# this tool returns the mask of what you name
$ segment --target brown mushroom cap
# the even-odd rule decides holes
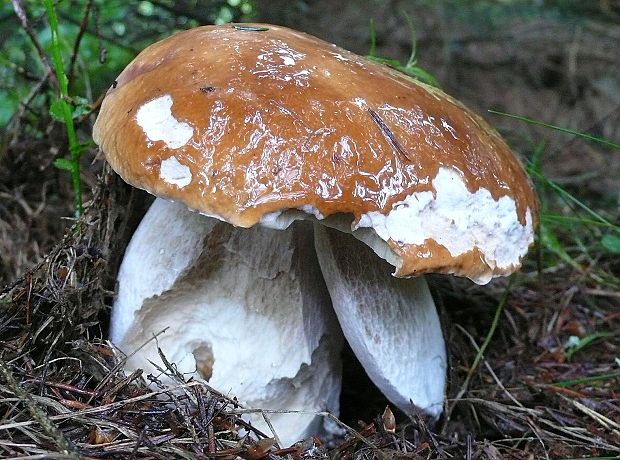
[[[514,206],[517,222],[531,233],[537,221],[537,200],[524,170],[502,139],[486,122],[446,94],[388,68],[306,34],[274,25],[230,25],[199,27],[176,34],[145,49],[123,71],[103,101],[93,135],[110,164],[128,183],[161,197],[185,203],[190,208],[243,227],[253,226],[267,215],[289,209],[305,209],[322,218],[339,212],[353,215],[353,228],[367,215],[387,214],[410,198],[429,191],[437,197],[433,181],[442,169],[456,172],[471,195],[484,188],[496,202],[506,196]],[[515,262],[500,267],[476,245],[456,255],[431,237],[415,244],[383,237],[398,259],[397,274],[403,276],[425,272],[451,272],[477,279],[513,272],[531,241],[529,237]]]

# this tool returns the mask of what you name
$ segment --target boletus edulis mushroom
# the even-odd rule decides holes
[[[157,347],[182,372],[191,375],[255,408],[307,411],[302,414],[273,414],[270,421],[286,444],[320,431],[320,420],[312,411],[338,411],[340,384],[340,350],[343,333],[368,375],[389,400],[409,415],[416,411],[435,419],[442,413],[446,368],[446,353],[440,323],[423,274],[431,272],[461,275],[481,284],[516,271],[533,240],[538,201],[522,166],[498,134],[481,118],[441,91],[311,36],[282,27],[262,24],[207,26],[178,33],[145,49],[121,74],[105,96],[93,135],[114,170],[127,182],[158,196],[128,246],[118,277],[118,292],[112,314],[111,339],[123,352],[132,353],[155,334],[160,334],[128,359],[127,366],[153,372],[163,366]]]

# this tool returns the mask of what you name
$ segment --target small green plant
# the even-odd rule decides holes
[[[69,82],[64,69],[61,51],[61,43],[59,32],[58,21],[53,0],[44,0],[47,15],[51,32],[52,60],[58,85],[58,98],[50,105],[50,114],[56,119],[64,123],[67,134],[69,149],[69,158],[56,159],[54,163],[56,167],[68,171],[71,176],[72,187],[74,194],[74,211],[76,219],[80,218],[83,212],[82,193],[80,170],[80,157],[90,144],[79,144],[73,118],[83,112],[85,104],[81,101],[72,108],[72,101],[69,95]]]
[[[575,353],[602,339],[613,338],[617,336],[617,335],[611,332],[599,332],[590,334],[583,337],[571,336],[565,345],[565,355],[566,359],[570,360]]]
[[[409,17],[405,15],[409,25],[411,33],[412,49],[410,56],[406,64],[403,65],[399,60],[382,57],[377,55],[376,44],[376,33],[373,19],[371,19],[369,24],[370,36],[370,49],[367,58],[374,61],[391,67],[411,77],[424,83],[435,87],[439,87],[439,83],[435,77],[425,70],[417,65],[417,40],[413,23]]]

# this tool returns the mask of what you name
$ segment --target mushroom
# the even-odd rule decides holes
[[[158,375],[165,366],[159,354],[159,349],[181,374],[198,376],[220,391],[242,398],[242,402],[252,408],[267,409],[301,409],[309,412],[338,411],[341,376],[340,352],[342,336],[330,303],[313,247],[312,225],[304,221],[284,232],[258,226],[244,230],[188,210],[184,205],[157,198],[142,220],[127,249],[118,276],[119,286],[111,320],[111,340],[126,352],[140,351],[129,355],[126,366]],[[268,416],[278,436],[287,443],[321,432],[320,418],[310,414],[276,414]],[[258,428],[269,433],[269,428],[258,414],[250,418]],[[147,340],[157,334],[157,340]]]
[[[411,414],[419,408],[434,421],[442,412],[446,370],[446,353],[441,327],[433,299],[423,276],[410,279],[390,277],[390,264],[376,257],[370,248],[336,230],[316,225],[315,230],[316,248],[322,270],[341,326],[349,344],[370,378],[389,400],[406,413]]]
[[[516,271],[532,242],[537,219],[537,199],[522,166],[498,134],[478,116],[441,91],[306,34],[275,25],[230,25],[201,27],[179,33],[147,48],[123,71],[103,101],[93,136],[113,168],[129,183],[158,196],[129,245],[119,275],[119,292],[113,310],[111,339],[128,353],[164,327],[169,331],[157,337],[158,345],[180,368],[256,407],[311,410],[338,410],[340,329],[333,319],[332,305],[348,342],[374,382],[394,404],[409,414],[417,410],[435,419],[442,411],[446,363],[445,347],[435,307],[422,273],[453,273],[481,284]],[[308,416],[293,423],[281,416],[274,428],[286,430],[286,443],[319,428],[316,419]],[[155,344],[133,354],[127,367],[147,367],[159,360]],[[315,256],[312,248],[309,221],[313,221]]]

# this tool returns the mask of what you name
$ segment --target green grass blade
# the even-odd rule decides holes
[[[71,160],[71,169],[67,169],[70,173],[74,195],[74,202],[75,216],[78,220],[83,212],[83,207],[81,191],[81,181],[79,160],[83,150],[80,150],[73,120],[73,110],[69,103],[68,80],[64,70],[61,52],[61,48],[58,19],[56,13],[53,0],[43,0],[46,10],[50,26],[52,42],[52,59],[56,76],[59,86],[59,98],[56,102],[54,112],[61,117],[66,129]]]
[[[504,116],[526,122],[530,124],[541,126],[559,131],[565,133],[570,134],[595,142],[605,145],[612,148],[620,150],[620,144],[615,143],[606,139],[591,135],[578,131],[550,124],[523,116],[511,114],[490,109],[488,111],[491,113]]]
[[[611,379],[620,378],[620,371],[612,372],[611,373],[603,374],[575,379],[553,382],[552,385],[563,388],[571,387],[573,386],[592,383],[593,382],[606,380]]]
[[[532,169],[530,173],[546,185],[557,193],[567,201],[574,204],[583,210],[599,222],[615,230],[620,232],[620,226],[614,224],[604,217],[593,210],[559,185],[546,177],[541,173]]]
[[[601,339],[611,338],[616,337],[616,334],[609,332],[600,332],[592,334],[577,339],[576,343],[568,345],[566,348],[565,355],[569,361],[575,353],[585,348],[595,342]]]

